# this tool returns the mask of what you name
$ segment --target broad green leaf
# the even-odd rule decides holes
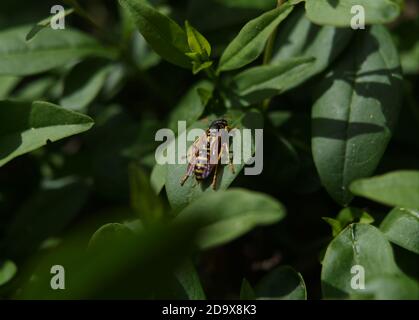
[[[0,287],[8,282],[14,277],[17,272],[17,268],[14,262],[10,260],[1,261],[0,259]]]
[[[192,27],[188,21],[186,21],[185,24],[186,31],[189,47],[192,52],[197,53],[204,59],[208,59],[210,57],[211,53],[211,47],[207,39],[193,27]]]
[[[400,0],[315,0],[308,0],[305,5],[307,17],[316,24],[325,25],[332,25],[342,27],[346,27],[351,26],[352,20],[356,20],[356,14],[358,14],[360,6],[361,6],[365,15],[365,24],[381,24],[388,23],[396,19],[401,12],[400,4]]]
[[[16,86],[20,80],[20,78],[19,77],[11,76],[0,76],[0,99],[6,99],[9,95],[9,94]]]
[[[403,275],[390,275],[380,276],[372,280],[369,285],[366,289],[359,292],[354,298],[365,300],[365,299],[384,300],[419,300],[419,283],[416,281],[402,274]]]
[[[293,6],[285,4],[277,8],[267,12],[249,22],[242,28],[240,32],[227,47],[221,57],[218,69],[218,72],[232,70],[240,68],[250,63],[259,57],[262,52],[269,37],[281,22],[291,13]]]
[[[63,18],[73,13],[75,9],[71,8],[66,10],[62,13],[60,12],[54,15],[44,19],[36,24],[32,28],[26,36],[26,41],[30,41],[33,38],[42,30],[50,25],[52,20],[56,20],[60,18]]]
[[[214,87],[212,83],[208,81],[204,80],[199,82],[192,87],[180,100],[171,113],[169,118],[168,127],[172,130],[179,134],[178,129],[178,121],[185,121],[189,124],[195,121],[202,115],[209,100],[212,94]]]
[[[164,215],[164,207],[161,201],[158,197],[155,192],[151,187],[149,178],[146,174],[143,169],[136,164],[131,164],[129,168],[130,187],[131,201],[131,205],[136,214],[139,216],[144,223],[152,223],[157,221],[161,219]]]
[[[12,258],[21,258],[37,249],[42,242],[48,238],[59,234],[77,215],[80,211],[86,200],[89,192],[89,187],[87,183],[71,176],[57,180],[47,181],[37,192],[24,203],[14,216],[9,226],[7,226],[4,238],[0,242],[0,251]]]
[[[351,184],[350,189],[353,194],[394,207],[398,206],[406,208],[419,209],[419,171],[409,171],[397,171],[370,178],[362,179],[356,181]]]
[[[81,32],[69,29],[60,30],[46,29],[34,39],[28,42],[24,39],[29,27],[24,26],[10,29],[0,32],[0,43],[2,44],[0,48],[0,74],[7,75],[29,75],[43,72],[69,63],[88,56],[97,56],[109,58],[113,56],[113,51],[107,50],[100,45],[96,40]]]
[[[417,210],[400,208],[395,208],[390,212],[382,222],[380,226],[380,230],[381,230],[388,240],[400,246],[417,254],[419,254],[419,211]]]
[[[399,58],[390,35],[383,26],[373,26],[368,31],[357,34],[352,45],[353,50],[348,51],[320,84],[318,90],[318,97],[313,107],[312,114],[312,151],[315,163],[323,185],[334,200],[341,204],[347,204],[354,198],[349,191],[349,184],[354,180],[372,175],[377,166],[391,137],[401,104],[401,88],[402,78],[400,70]]]
[[[175,272],[176,279],[177,279],[183,288],[189,300],[205,300],[206,298],[204,291],[202,287],[198,272],[193,264],[190,260],[188,260],[178,268]]]
[[[364,224],[351,224],[338,235],[329,245],[323,260],[321,276],[323,297],[327,299],[342,299],[349,298],[356,295],[360,290],[352,288],[351,283],[355,282],[356,278],[359,273],[354,266],[360,266],[364,268],[365,284],[365,290],[369,289],[370,281],[376,277],[388,275],[395,275],[400,274],[400,271],[395,263],[391,246],[382,233],[376,228],[370,225]]]
[[[93,120],[87,116],[70,111],[46,102],[34,102],[0,101],[0,166],[1,166],[16,157],[34,150],[50,142],[56,141],[75,134],[83,132],[91,128],[93,124]]]
[[[305,75],[308,69],[309,70],[315,59],[313,58],[293,58],[295,59],[282,60],[274,65],[268,65],[255,67],[245,70],[234,77],[232,85],[236,88],[236,92],[240,98],[250,104],[262,101],[267,98],[270,98],[286,91],[297,83],[301,83],[301,78],[306,76]]]
[[[234,164],[235,172],[234,174],[227,165],[220,165],[216,190],[214,191],[210,185],[212,181],[213,174],[205,181],[198,185],[193,174],[182,187],[180,184],[182,178],[185,174],[187,170],[187,159],[184,160],[185,164],[178,161],[178,149],[175,144],[176,154],[176,164],[167,164],[167,171],[165,187],[169,202],[174,209],[182,208],[195,199],[204,193],[208,195],[218,190],[226,189],[240,173],[248,159],[243,159],[243,153],[236,156],[241,158],[240,164]],[[263,121],[260,113],[255,110],[251,110],[247,113],[232,110],[231,112],[223,116],[209,116],[203,121],[198,121],[189,126],[185,136],[192,128],[199,128],[205,130],[209,127],[210,123],[217,118],[222,118],[229,119],[229,124],[234,128],[239,129],[261,129],[263,126]],[[250,146],[242,140],[242,152],[245,148],[253,154],[254,150],[254,139],[252,139],[252,145]],[[193,141],[187,141],[186,150],[192,145]],[[230,148],[232,152],[234,149],[234,142],[230,142]],[[172,142],[178,144],[179,137]],[[181,139],[187,139],[183,135]],[[251,131],[253,136],[254,130]],[[180,155],[184,157],[187,155]]]
[[[281,26],[278,31],[272,56],[271,63],[274,65],[282,61],[297,57],[314,57],[315,61],[311,64],[299,78],[299,79],[291,88],[300,84],[317,74],[324,71],[336,58],[345,48],[349,43],[353,33],[353,30],[349,28],[337,28],[330,26],[319,26],[314,24],[307,19],[304,12],[304,8],[299,8],[295,9]]]
[[[256,295],[253,288],[252,287],[249,282],[245,279],[244,278],[241,285],[240,294],[240,300],[252,300],[256,299]]]
[[[103,63],[98,61],[91,61],[87,60],[75,66],[65,78],[63,96],[61,99],[60,103],[64,108],[79,111],[85,109],[97,96],[104,85],[108,76],[113,70],[113,66],[107,65],[103,65]]]
[[[151,6],[144,0],[120,0],[120,4],[128,10],[132,17],[140,32],[144,37],[152,48],[164,59],[176,65],[186,68],[190,68],[191,64],[185,53],[189,51],[186,33],[183,30],[178,24],[168,17],[158,11]]]
[[[183,221],[200,217],[203,221],[203,224],[199,231],[197,241],[198,246],[202,249],[206,249],[227,243],[243,235],[258,226],[268,225],[276,223],[285,216],[285,207],[275,199],[265,194],[244,189],[231,189],[223,191],[222,190],[208,194],[204,194],[191,203],[177,215],[176,220]]]
[[[306,287],[303,279],[300,273],[297,272],[289,266],[280,266],[271,271],[264,277],[260,281],[256,287],[256,292],[259,299],[293,300],[306,300],[307,296]]]

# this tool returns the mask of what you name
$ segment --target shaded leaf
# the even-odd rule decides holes
[[[242,28],[240,32],[227,47],[221,56],[219,65],[218,72],[232,70],[240,68],[254,61],[262,52],[269,37],[279,24],[281,22],[291,13],[293,6],[285,4],[277,8],[267,12],[256,18],[250,21]]]
[[[33,26],[26,36],[26,41],[30,41],[33,38],[41,31],[45,28],[46,28],[50,25],[52,20],[56,20],[60,18],[63,18],[73,13],[75,9],[71,8],[69,9],[68,9],[63,12],[59,12],[56,14],[44,19]]]
[[[256,287],[256,292],[259,299],[295,300],[307,300],[307,294],[305,284],[301,274],[296,272],[295,270],[288,266],[280,266],[271,271],[259,281]]]
[[[360,196],[391,206],[397,206],[415,209],[419,209],[419,171],[397,171],[365,179],[357,180],[351,184],[350,189],[353,194]]]
[[[197,243],[201,249],[205,249],[223,244],[231,241],[258,226],[273,224],[277,222],[283,218],[285,214],[285,208],[276,199],[264,194],[243,189],[231,189],[224,191],[218,191],[207,195],[203,195],[191,203],[179,213],[176,219],[182,221],[200,217],[203,221],[203,225],[200,229],[198,236]]]
[[[358,33],[353,44],[353,51],[347,53],[321,83],[319,89],[319,97],[314,104],[312,112],[312,151],[315,163],[323,185],[334,200],[341,204],[348,204],[353,197],[349,191],[349,184],[354,180],[371,175],[377,166],[391,137],[401,104],[401,74],[398,54],[389,34],[383,26],[373,26],[366,32]]]
[[[119,0],[120,4],[126,8],[131,15],[140,32],[144,37],[152,48],[164,59],[172,63],[185,68],[190,68],[191,64],[185,53],[189,51],[186,33],[183,30],[178,24],[168,17],[158,11],[151,6],[144,0]]]
[[[183,288],[189,300],[205,300],[206,298],[204,291],[202,287],[198,272],[192,262],[189,260],[182,264],[179,268],[175,273],[177,279]]]
[[[97,96],[104,85],[108,76],[113,70],[113,66],[105,65],[101,62],[98,61],[94,62],[87,60],[75,66],[65,78],[63,95],[60,101],[60,104],[67,109],[76,110],[82,110],[90,104],[95,98]]]
[[[282,60],[274,65],[259,66],[247,69],[234,77],[232,86],[236,87],[236,92],[240,97],[241,100],[245,100],[250,104],[262,101],[267,98],[270,98],[286,91],[297,83],[301,83],[301,77],[305,77],[306,72],[311,66],[315,59],[313,58],[293,58],[295,59]]]
[[[305,15],[304,8],[300,8],[295,9],[281,26],[278,30],[271,61],[270,63],[274,65],[282,61],[297,57],[314,57],[315,59],[313,63],[305,68],[305,72],[298,79],[290,88],[297,86],[315,75],[323,71],[332,64],[339,54],[343,51],[350,41],[354,30],[347,28],[337,28],[330,26],[319,26],[314,24],[307,19]]]
[[[208,81],[204,80],[194,85],[180,100],[171,113],[169,118],[168,127],[179,134],[181,132],[177,132],[178,126],[178,121],[186,121],[188,124],[197,120],[202,115],[209,100],[212,94],[214,87],[212,83]],[[203,97],[206,93],[207,97]]]
[[[365,289],[369,290],[371,281],[376,277],[388,275],[396,275],[401,273],[394,260],[392,249],[390,244],[379,230],[371,225],[363,224],[351,224],[340,233],[329,245],[323,260],[321,277],[323,297],[327,299],[344,299],[352,296],[356,296],[360,290],[352,288],[351,284],[355,279],[358,272],[352,272],[354,266],[360,266],[364,268],[365,284]]]
[[[8,282],[14,277],[17,272],[17,268],[14,262],[10,260],[1,261],[0,259],[0,287]]]
[[[10,29],[0,32],[0,43],[2,44],[0,48],[0,74],[9,75],[31,75],[49,70],[88,56],[97,56],[111,58],[114,54],[112,50],[107,50],[100,45],[95,39],[81,32],[70,29],[58,30],[46,29],[30,42],[25,41],[25,36],[29,28],[25,26]]]
[[[0,166],[1,166],[16,157],[34,150],[48,143],[48,141],[53,142],[75,134],[83,132],[91,128],[93,124],[93,120],[87,116],[70,111],[46,102],[34,102],[0,101],[0,145],[2,146],[0,150]]]
[[[351,22],[357,11],[352,12],[352,8],[355,6],[362,6],[365,16],[365,24],[381,24],[388,23],[396,19],[401,12],[400,4],[400,0],[376,0],[372,1],[368,0],[316,0],[314,1],[306,1],[305,7],[306,9],[307,17],[315,23],[322,25],[331,25],[343,27],[347,26],[351,26]]]
[[[400,208],[395,208],[390,212],[382,222],[380,226],[380,230],[381,230],[388,240],[400,246],[417,254],[419,254],[419,211],[417,210]]]

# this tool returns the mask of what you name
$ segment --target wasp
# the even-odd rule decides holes
[[[235,173],[234,166],[231,162],[229,154],[228,139],[228,133],[233,129],[228,126],[227,120],[219,119],[212,122],[209,127],[202,136],[197,139],[192,145],[189,152],[189,161],[186,174],[184,176],[181,181],[181,185],[183,186],[187,179],[194,174],[195,178],[198,183],[208,178],[213,172],[213,177],[211,185],[214,190],[216,188],[219,163],[225,151],[228,156],[228,163],[232,172]]]

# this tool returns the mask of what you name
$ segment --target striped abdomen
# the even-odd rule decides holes
[[[213,139],[217,139],[217,137],[207,134],[207,143],[204,143],[201,147],[199,151],[199,153],[196,159],[194,170],[195,177],[198,181],[206,179],[211,173],[216,165],[210,163],[211,149],[211,145],[213,145]]]

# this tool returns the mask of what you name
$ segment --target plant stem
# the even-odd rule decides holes
[[[265,65],[269,64],[272,58],[273,51],[275,43],[277,32],[277,28],[275,28],[275,29],[270,36],[267,43],[264,53],[263,61],[263,65]],[[267,99],[262,102],[262,110],[266,111],[269,107],[269,106],[271,99]],[[284,0],[278,0],[277,3],[277,7],[280,7],[284,2]]]

